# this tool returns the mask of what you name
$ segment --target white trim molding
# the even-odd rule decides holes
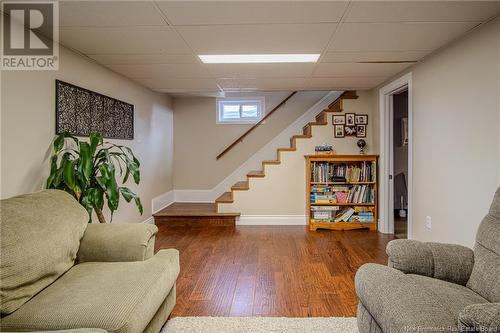
[[[275,137],[266,144],[228,176],[213,188],[209,190],[175,190],[175,202],[212,202],[222,194],[230,189],[232,185],[239,181],[246,179],[246,174],[252,170],[260,169],[262,161],[275,159],[277,148],[289,146],[289,141],[292,136],[302,132],[302,128],[308,123],[314,120],[317,114],[324,109],[341,95],[344,91],[331,91],[315,104]]]
[[[412,73],[410,72],[382,87],[379,91],[379,106],[380,128],[380,148],[379,167],[381,180],[379,180],[379,231],[383,233],[394,233],[394,223],[391,223],[391,219],[393,207],[392,191],[389,190],[392,182],[389,177],[393,163],[389,150],[392,146],[392,141],[390,127],[392,124],[392,95],[406,89],[408,90],[408,177],[407,181],[408,197],[408,218],[407,239],[413,239],[413,203],[412,199],[413,185],[413,122],[412,99]]]
[[[307,219],[305,215],[243,215],[236,219],[236,225],[289,225],[307,225]]]
[[[141,222],[141,223],[146,224],[155,224],[154,219],[154,217],[152,216],[147,219]]]
[[[171,190],[156,197],[152,199],[152,214],[154,214],[173,203],[175,200],[175,191]]]

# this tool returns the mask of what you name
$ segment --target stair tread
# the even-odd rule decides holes
[[[343,111],[343,109],[335,109],[331,108],[333,109],[327,109],[324,111],[328,112],[333,113],[338,113]]]
[[[230,192],[225,192],[214,201],[217,203],[231,203],[233,202],[232,193]]]
[[[261,162],[264,164],[279,164],[282,162],[278,160],[265,160]]]
[[[302,135],[295,135],[291,138],[310,138],[313,136],[308,134],[304,134]]]
[[[249,185],[248,181],[240,181],[236,183],[231,187],[231,190],[247,190],[249,189]]]
[[[265,175],[263,171],[261,170],[253,170],[255,171],[251,171],[246,175],[249,177],[264,177]]]
[[[327,122],[312,122],[308,123],[308,125],[314,126],[327,125]]]
[[[290,147],[285,147],[281,148],[278,148],[278,151],[296,151],[296,148]]]

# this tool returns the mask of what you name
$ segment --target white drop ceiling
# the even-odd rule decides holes
[[[500,1],[254,1],[60,1],[60,40],[62,44],[87,56],[99,63],[156,91],[172,93],[208,94],[243,90],[317,90],[370,89],[406,68],[435,50],[465,34],[478,25],[500,14]],[[277,53],[322,53],[318,63],[272,64],[202,64],[196,54],[243,54]]]

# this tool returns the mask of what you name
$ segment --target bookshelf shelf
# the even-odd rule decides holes
[[[322,185],[320,184],[333,185],[351,185],[364,184],[377,184],[374,182],[311,182],[311,184],[317,185],[315,184]]]
[[[369,203],[310,203],[311,206],[375,206],[375,204]]]
[[[310,230],[324,229],[339,230],[368,229],[377,230],[377,165],[378,155],[306,155],[306,210],[309,217],[309,224]],[[315,200],[338,200],[338,203],[332,202],[316,203]]]

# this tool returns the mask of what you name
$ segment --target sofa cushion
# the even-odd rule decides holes
[[[160,250],[156,255],[146,261],[128,262],[89,262],[76,265],[60,278],[33,298],[11,315],[2,318],[2,330],[52,330],[85,327],[101,328],[110,332],[131,333],[142,332],[151,320],[167,296],[174,285],[179,272],[179,261],[178,250]]]
[[[500,302],[500,208],[500,186],[497,190],[490,208],[489,212],[480,224],[476,237],[476,243],[474,247],[474,266],[470,277],[467,286],[481,295],[491,302]]]
[[[424,276],[403,273],[395,269],[386,266],[375,264],[365,264],[357,272],[355,281],[357,293],[360,301],[384,332],[407,332],[416,327],[427,327],[432,331],[439,331],[430,328],[457,327],[459,312],[469,305],[487,302],[484,298],[464,286]]]
[[[72,196],[65,192],[56,190],[47,190],[36,193],[24,195],[2,200],[0,204],[1,254],[0,269],[1,287],[0,294],[1,314],[7,314],[12,313],[36,294],[49,285],[73,266],[82,236],[88,223],[88,215],[86,211]]]

